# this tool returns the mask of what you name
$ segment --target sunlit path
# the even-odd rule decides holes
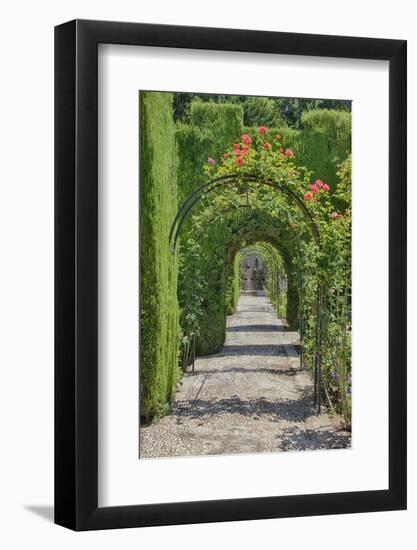
[[[298,333],[284,330],[283,323],[276,315],[268,298],[263,295],[244,294],[240,297],[237,312],[228,319],[226,342],[220,353],[212,356],[197,359],[194,374],[188,373],[183,377],[170,414],[154,424],[141,428],[140,439],[140,458],[193,455],[205,455],[341,448],[350,446],[350,433],[339,430],[340,424],[338,417],[330,417],[325,412],[318,416],[312,404],[313,382],[311,374],[300,368],[297,350]]]

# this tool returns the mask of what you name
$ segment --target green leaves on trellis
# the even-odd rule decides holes
[[[198,232],[190,231],[199,242],[203,239],[210,243],[210,261],[214,262],[217,268],[201,302],[206,309],[201,319],[200,345],[205,352],[217,351],[223,341],[225,312],[233,310],[237,272],[236,267],[236,255],[241,248],[260,243],[268,243],[281,253],[288,277],[288,301],[287,314],[293,327],[301,317],[303,321],[302,342],[306,364],[312,368],[314,353],[320,351],[322,356],[325,394],[334,408],[341,411],[348,425],[350,421],[350,398],[351,378],[350,355],[350,216],[350,157],[338,168],[339,186],[333,195],[329,183],[313,179],[310,171],[297,165],[294,151],[287,146],[279,133],[268,142],[268,130],[262,127],[253,134],[244,134],[225,149],[219,164],[210,157],[204,168],[207,180],[233,174],[236,178],[205,197],[204,206],[192,217]],[[324,288],[324,296],[321,311],[323,319],[321,349],[317,351],[315,336],[318,316],[317,291],[318,284]],[[213,323],[204,325],[207,318],[223,326],[213,339]],[[319,230],[319,242],[315,239],[314,226]],[[211,271],[206,263],[204,277]]]

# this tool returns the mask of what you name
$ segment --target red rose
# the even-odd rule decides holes
[[[292,150],[288,148],[287,150],[286,148],[285,155],[289,158],[290,158],[294,156],[294,154]]]
[[[240,149],[240,144],[234,143],[233,145],[233,149]]]
[[[304,196],[305,200],[312,200],[313,196],[311,192],[306,192]]]
[[[242,139],[242,143],[246,145],[250,145],[252,142],[250,136],[247,134],[243,134],[241,138]]]
[[[321,180],[317,179],[319,180],[316,180],[315,184],[318,188],[322,188],[324,184]]]
[[[264,135],[267,131],[267,127],[265,126],[260,126],[258,129],[259,134]]]
[[[272,146],[268,143],[265,143],[264,142],[263,147],[265,150],[269,150],[271,147]]]
[[[319,192],[319,186],[318,188],[317,184],[311,184],[309,187],[311,192],[314,194]]]
[[[244,165],[244,161],[243,158],[239,156],[239,157],[236,158],[236,164],[240,167]]]
[[[330,186],[327,184],[323,184],[322,188],[323,188],[324,191],[328,191],[330,190]]]

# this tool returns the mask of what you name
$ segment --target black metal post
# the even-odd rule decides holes
[[[318,385],[319,387],[318,378],[319,355],[318,353],[320,336],[319,335],[320,323],[319,325],[320,311],[320,306],[319,308],[320,300],[320,286],[318,283],[316,291],[316,319],[315,342],[314,367],[314,405],[317,406],[318,404],[318,392],[319,394]]]
[[[303,283],[302,274],[301,276],[300,289],[300,293],[298,299],[299,321],[300,346],[300,364],[299,362],[300,369],[303,368],[303,347],[302,343],[303,333],[303,310],[302,305],[303,307],[302,300],[303,287]]]
[[[192,357],[192,371],[194,374],[195,366],[195,333],[193,333],[193,340]]]
[[[321,411],[321,381],[322,375],[321,371],[322,361],[322,344],[323,322],[323,287],[324,286],[320,285],[319,290],[319,317],[318,321],[319,329],[318,355],[318,415]]]
[[[315,359],[314,382],[314,403],[317,407],[318,415],[321,411],[321,367],[322,355],[321,350],[322,334],[322,296],[323,298],[322,286],[318,283],[317,290],[317,306],[316,317],[317,315],[316,324],[316,344]]]

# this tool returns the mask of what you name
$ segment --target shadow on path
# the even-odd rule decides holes
[[[189,374],[190,377],[197,376],[200,374],[205,372],[209,374],[235,373],[244,374],[251,373],[260,374],[270,374],[276,376],[295,376],[305,371],[301,368],[293,368],[281,369],[273,368],[257,367],[251,368],[239,367],[217,368],[213,368],[209,367],[207,370]]]
[[[241,325],[231,326],[227,328],[227,332],[283,332],[285,328],[281,325],[267,324],[263,325],[257,324],[249,325]]]
[[[288,427],[279,437],[280,441],[281,449],[285,451],[298,450],[340,449],[350,448],[351,443],[351,438],[350,433],[341,431],[337,432],[324,428],[312,430],[311,429],[301,430],[299,426]]]
[[[299,337],[298,332],[284,329],[284,321],[278,318],[267,296],[242,295],[239,300],[237,311],[227,319],[226,341],[220,352],[210,356],[196,358],[194,373],[186,373],[178,386],[170,413],[159,421],[140,429],[140,458],[213,455],[323,449],[345,448],[350,446],[350,434],[340,431],[340,419],[328,415],[324,410],[319,416],[313,404],[314,381],[311,373],[300,367],[298,348]]]
[[[188,401],[177,401],[173,412],[177,413],[177,423],[181,424],[185,418],[191,418],[209,420],[215,416],[225,414],[234,414],[243,417],[250,417],[254,419],[267,418],[271,421],[277,422],[284,419],[290,422],[303,422],[307,417],[315,414],[314,408],[306,406],[306,401],[304,397],[297,399],[287,399],[284,401],[270,401],[265,398],[243,399],[236,395],[229,398],[219,399],[196,399],[191,403]]]
[[[275,357],[284,356],[297,357],[298,355],[294,347],[290,347],[286,344],[247,344],[229,345],[225,344],[217,357],[224,357],[236,355],[243,356],[268,356]]]

